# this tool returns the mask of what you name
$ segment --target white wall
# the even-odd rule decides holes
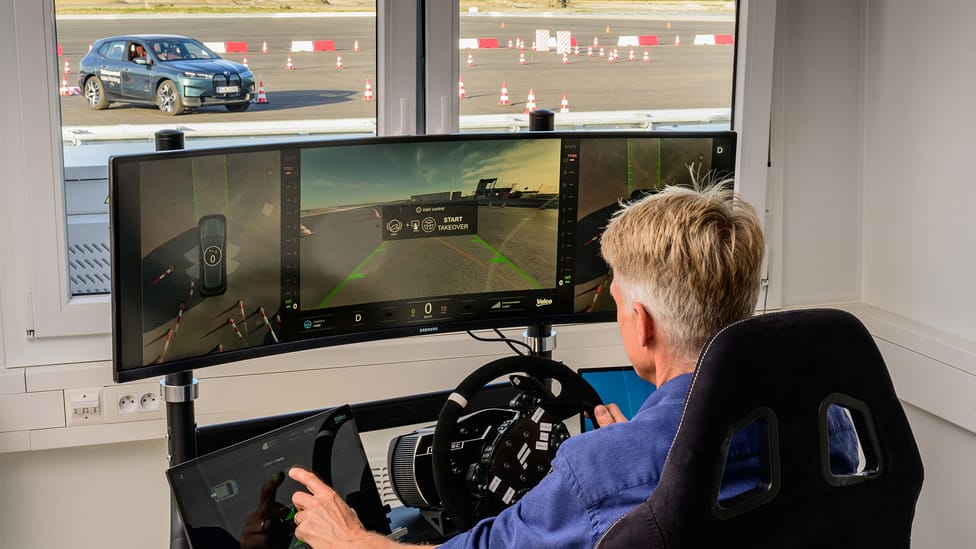
[[[847,0],[819,0],[779,2],[771,151],[772,177],[780,183],[774,190],[780,194],[783,230],[783,306],[793,306],[857,300],[859,294],[860,190],[861,30],[860,3]]]
[[[0,534],[4,547],[20,547],[124,548],[129,547],[168,548],[169,518],[166,481],[163,473],[166,468],[166,446],[162,439],[156,440],[53,450],[0,454],[0,484],[3,488],[0,512]]]
[[[976,4],[961,0],[918,2],[906,0],[871,0],[867,6],[864,166],[864,239],[863,298],[867,303],[922,325],[894,338],[889,354],[903,355],[907,349],[919,351],[909,362],[916,368],[911,392],[919,393],[928,389],[926,398],[916,393],[914,400],[938,400],[926,406],[928,412],[910,406],[908,410],[926,467],[926,479],[917,512],[914,534],[919,547],[976,547],[973,459],[976,454],[972,398],[976,383],[976,236],[972,223],[972,205],[976,200],[976,190],[968,163],[973,156],[976,110],[973,106],[973,91],[976,87],[976,53],[970,40]]]
[[[926,476],[919,502],[913,530],[913,540],[917,548],[970,548],[976,546],[976,536],[972,522],[976,512],[976,500],[973,496],[973,490],[976,485],[976,471],[973,467],[973,458],[976,454],[976,439],[971,431],[964,430],[914,406],[908,405],[906,411],[919,445]]]
[[[969,162],[974,157],[976,118],[973,95],[976,88],[976,51],[972,43],[972,22],[976,17],[976,4],[963,0],[940,0],[928,3],[904,0],[870,1],[866,108],[865,170],[864,301],[930,326],[969,339],[976,337],[976,238],[973,222],[973,206],[976,202],[976,187]]]
[[[976,81],[976,53],[969,42],[976,4],[960,1],[864,0],[781,0],[773,132],[773,173],[782,179],[784,259],[783,305],[812,305],[854,298],[865,303],[855,308],[879,342],[900,396],[905,400],[926,468],[926,480],[916,513],[914,539],[917,547],[976,547],[972,492],[976,479],[970,466],[976,454],[976,413],[971,404],[976,385],[976,261],[976,232],[969,225],[976,192],[967,169],[976,117],[972,96]]]

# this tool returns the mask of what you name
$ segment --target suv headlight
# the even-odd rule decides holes
[[[208,74],[192,72],[188,71],[183,71],[183,75],[188,78],[203,79],[211,79],[212,75]]]

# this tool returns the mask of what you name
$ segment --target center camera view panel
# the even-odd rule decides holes
[[[124,156],[110,159],[113,256],[114,374],[120,382],[255,357],[315,347],[407,335],[544,322],[590,322],[613,320],[608,270],[599,253],[600,234],[619,203],[669,185],[732,176],[735,144],[733,133],[548,133],[353,139]]]
[[[301,231],[300,306],[303,331],[353,330],[394,325],[428,324],[445,319],[472,319],[498,313],[521,313],[556,302],[555,290],[572,277],[572,264],[565,261],[557,274],[559,209],[560,139],[498,140],[391,144],[381,148],[369,145],[302,150],[301,157]]]

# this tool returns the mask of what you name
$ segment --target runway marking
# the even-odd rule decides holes
[[[353,271],[331,290],[327,296],[318,304],[317,308],[326,308],[329,302],[351,281],[364,278],[366,274],[361,271],[374,256],[381,252],[387,251],[386,242],[383,242],[366,257]],[[530,284],[533,288],[544,289],[544,287],[532,277],[521,269],[487,242],[475,235],[469,242],[481,245],[493,254],[491,263],[507,265],[519,276]],[[490,266],[461,249],[447,242],[441,238],[432,239],[458,253],[486,270],[490,270]],[[417,246],[413,246],[400,256],[408,254]],[[392,258],[395,260],[387,262],[394,265],[397,258]],[[381,271],[378,271],[370,274],[376,274]]]
[[[476,235],[472,238],[471,242],[480,244],[488,249],[495,254],[491,261],[494,263],[499,263],[506,264],[520,276],[530,283],[535,289],[544,289],[544,287],[532,277],[521,269],[487,242]]]
[[[366,275],[358,271],[367,264],[370,260],[372,258],[380,252],[386,251],[386,242],[383,242],[375,249],[345,278],[318,304],[317,308],[325,308],[330,300],[332,300],[345,285],[352,280],[363,278]]]
[[[191,174],[191,178],[193,190],[193,201],[194,215],[195,219],[200,219],[201,216],[198,210],[197,179],[196,171],[197,159],[190,159]],[[224,188],[224,202],[223,209],[225,213],[229,210],[230,197],[228,176],[227,159],[227,155],[222,155],[224,174],[223,182]]]

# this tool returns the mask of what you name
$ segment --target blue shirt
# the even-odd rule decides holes
[[[552,464],[552,471],[519,501],[495,517],[482,520],[471,529],[447,541],[442,547],[517,548],[591,548],[615,520],[650,497],[656,486],[679,423],[692,374],[685,374],[671,379],[651,394],[634,417],[629,422],[612,425],[572,437],[560,447]],[[758,463],[758,438],[746,429],[735,436],[731,442],[720,498],[724,499],[744,492],[756,486]],[[855,471],[857,463],[856,436],[850,423],[839,414],[830,414],[831,448],[840,448],[841,464],[834,461],[833,470]]]

